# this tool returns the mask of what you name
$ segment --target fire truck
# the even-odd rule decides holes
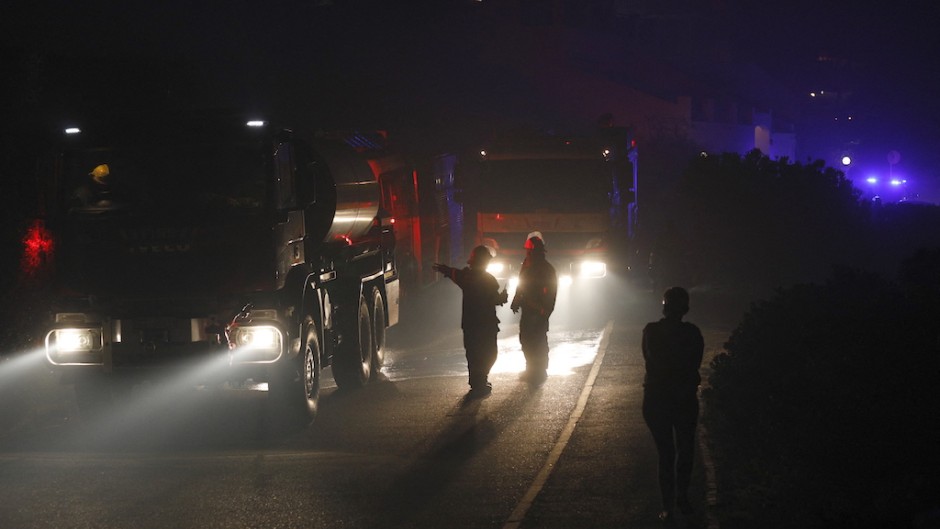
[[[436,262],[453,262],[461,259],[463,250],[461,245],[463,232],[462,207],[456,200],[454,183],[457,155],[453,153],[428,153],[393,143],[385,131],[355,131],[324,134],[340,139],[361,154],[367,161],[381,189],[380,206],[390,215],[396,240],[396,253],[402,292],[403,304],[420,290],[440,280],[441,276],[430,268]]]
[[[516,135],[502,138],[463,158],[458,169],[458,187],[463,195],[464,205],[473,224],[471,244],[484,244],[496,251],[489,269],[498,279],[507,279],[512,289],[525,255],[524,243],[530,234],[538,233],[547,245],[549,260],[557,270],[561,287],[572,286],[572,290],[589,296],[603,289],[604,279],[622,265],[626,245],[631,233],[631,219],[635,218],[635,159],[632,155],[633,146],[625,129],[614,129],[608,133],[589,137],[563,137],[551,135]]]
[[[358,388],[376,377],[383,363],[386,329],[399,321],[400,282],[392,217],[382,206],[382,189],[368,158],[345,142],[279,126],[248,116],[190,114],[184,117],[130,117],[73,124],[39,165],[46,225],[55,242],[53,275],[57,294],[45,339],[46,359],[74,387],[79,408],[90,408],[114,397],[116,389],[170,366],[210,384],[267,386],[269,402],[311,420],[316,415],[322,370],[329,366],[339,388]]]

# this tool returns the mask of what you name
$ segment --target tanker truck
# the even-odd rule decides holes
[[[381,189],[366,160],[347,145],[242,116],[187,116],[183,119],[137,117],[72,125],[40,165],[45,224],[53,237],[55,299],[45,340],[46,359],[74,389],[80,410],[114,400],[115,392],[168,368],[201,384],[267,386],[268,402],[312,420],[317,410],[322,370],[330,366],[338,388],[356,388],[375,378],[383,363],[386,329],[398,322],[399,282],[391,218],[380,208]]]
[[[384,131],[360,131],[323,132],[321,136],[341,139],[366,158],[382,191],[381,207],[391,215],[395,230],[397,263],[401,280],[402,303],[403,307],[424,288],[440,280],[442,276],[432,270],[432,263],[458,261],[463,258],[461,210],[454,197],[454,173],[457,155],[451,152],[430,151],[397,142]]]

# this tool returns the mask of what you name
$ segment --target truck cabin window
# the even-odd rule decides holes
[[[484,162],[480,171],[479,191],[480,203],[490,211],[517,212],[544,210],[556,212],[594,212],[607,210],[612,185],[610,168],[605,161],[590,159],[542,159],[538,160],[495,160]]]
[[[265,154],[261,143],[200,143],[192,142],[155,144],[147,143],[72,151],[64,153],[61,174],[63,206],[71,213],[90,214],[157,212],[211,211],[226,214],[246,214],[261,210],[266,201]]]

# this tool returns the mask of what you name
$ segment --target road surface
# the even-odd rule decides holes
[[[339,391],[326,375],[319,416],[312,426],[285,424],[269,411],[264,391],[195,389],[170,382],[136,387],[128,398],[103,416],[83,419],[75,407],[70,387],[58,384],[34,351],[7,356],[0,369],[0,528],[396,528],[457,527],[462,528],[581,527],[658,527],[655,452],[639,414],[643,365],[637,347],[643,322],[656,318],[658,308],[648,295],[626,294],[603,311],[571,313],[562,308],[552,321],[550,375],[544,386],[531,387],[517,378],[525,363],[518,342],[517,318],[503,310],[499,360],[492,373],[493,394],[485,400],[466,401],[466,369],[459,328],[459,297],[444,284],[429,292],[437,308],[390,331],[386,365],[379,380],[356,392]],[[703,514],[706,509],[707,476],[699,463],[696,473],[696,491]],[[694,524],[708,524],[704,514]]]

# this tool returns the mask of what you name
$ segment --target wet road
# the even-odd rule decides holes
[[[36,358],[39,354],[10,356],[0,367],[0,528],[133,527],[268,527],[438,527],[444,522],[457,528],[502,527],[546,460],[581,395],[604,332],[605,315],[581,311],[575,319],[561,310],[553,322],[550,378],[538,389],[516,380],[524,366],[514,316],[501,309],[500,357],[491,377],[495,390],[488,400],[465,402],[466,370],[459,328],[459,301],[453,288],[433,290],[434,308],[390,331],[387,363],[380,380],[357,392],[341,392],[326,377],[319,418],[310,428],[284,423],[268,407],[263,391],[197,391],[183,384],[169,383],[140,387],[110,412],[92,420],[79,418],[69,387],[59,385]]]

